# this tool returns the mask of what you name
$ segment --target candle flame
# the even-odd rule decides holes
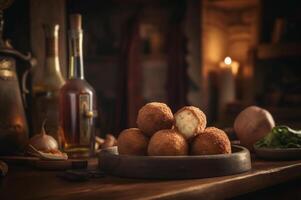
[[[223,68],[230,69],[233,75],[237,75],[238,73],[239,67],[239,63],[236,61],[234,61],[230,58],[232,57],[227,56],[224,60],[224,62],[220,62],[220,67]]]
[[[224,63],[227,65],[230,65],[232,62],[232,60],[229,56],[224,59]]]

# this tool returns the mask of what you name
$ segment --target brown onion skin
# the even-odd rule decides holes
[[[261,139],[268,134],[275,125],[274,119],[273,118],[271,114],[266,110],[256,106],[250,106],[243,110],[236,118],[234,124],[234,129],[238,138],[240,141],[241,145],[247,147],[250,151],[254,151],[253,146],[257,141]]]

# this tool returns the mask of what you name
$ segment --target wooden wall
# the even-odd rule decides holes
[[[30,0],[30,18],[31,40],[31,47],[33,55],[37,58],[38,64],[36,68],[33,73],[34,73],[34,82],[38,78],[42,71],[44,65],[45,51],[44,38],[45,38],[43,30],[42,25],[46,23],[56,23],[60,25],[60,29],[59,36],[60,40],[59,45],[59,49],[60,63],[63,75],[66,75],[67,64],[67,60],[66,56],[67,52],[66,44],[67,46],[66,37],[66,16],[65,0]]]
[[[20,1],[15,1],[10,7],[5,10],[4,11],[4,37],[5,39],[9,39],[14,48],[23,53],[30,51],[30,33],[29,26],[30,22],[29,15],[29,0],[24,0]]]

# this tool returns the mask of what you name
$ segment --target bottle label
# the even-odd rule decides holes
[[[93,118],[88,117],[87,114],[89,112],[93,109],[92,107],[92,103],[89,94],[82,94],[79,96],[80,118],[80,145],[89,145],[92,138],[91,139],[92,133],[92,122]]]

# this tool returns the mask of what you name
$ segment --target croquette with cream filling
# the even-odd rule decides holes
[[[186,106],[177,111],[177,112],[174,117],[175,117],[175,126],[178,131],[187,139],[190,139],[205,129],[207,123],[206,116],[199,108],[192,106]]]

